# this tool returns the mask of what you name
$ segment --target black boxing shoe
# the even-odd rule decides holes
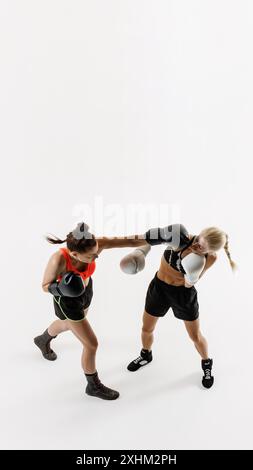
[[[53,338],[56,338],[56,336],[50,336],[47,330],[42,334],[34,338],[34,342],[36,346],[40,349],[44,358],[48,360],[53,361],[57,359],[57,355],[56,354],[50,347],[50,343]]]
[[[214,378],[211,374],[212,369],[213,361],[212,359],[207,359],[201,361],[202,368],[204,372],[204,375],[202,379],[202,385],[206,388],[211,388],[214,382]]]
[[[100,398],[106,400],[114,400],[118,398],[120,394],[116,391],[107,387],[101,383],[101,382],[98,376],[97,372],[93,374],[85,374],[86,378],[87,378],[88,384],[85,391],[89,396],[92,396]]]
[[[137,371],[137,370],[151,362],[153,358],[152,355],[152,351],[149,351],[145,349],[142,349],[139,357],[131,362],[127,367],[128,370],[131,371]]]

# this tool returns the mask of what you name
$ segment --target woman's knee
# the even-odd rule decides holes
[[[84,321],[75,323],[71,322],[70,321],[69,326],[72,331],[82,344],[85,349],[88,349],[94,351],[98,348],[98,341],[96,336],[94,332],[86,319]]]
[[[142,333],[147,334],[152,334],[155,328],[155,325],[151,326],[149,326],[143,325],[142,328]]]
[[[61,325],[62,331],[68,331],[70,329],[69,322],[68,320],[59,320],[61,321]]]
[[[198,332],[189,332],[189,336],[191,340],[195,343],[201,342],[200,341],[202,336],[201,335],[200,331],[196,331]]]
[[[84,347],[89,350],[94,352],[95,351],[98,349],[98,341],[96,337],[95,336],[94,338],[87,340],[83,342]]]
[[[154,332],[158,319],[158,317],[155,317],[149,314],[145,311],[144,312],[143,316],[142,329],[142,333],[147,334],[151,334]]]

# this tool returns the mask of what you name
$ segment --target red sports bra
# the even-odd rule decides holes
[[[61,248],[60,250],[64,257],[66,261],[66,270],[69,271],[75,272],[75,273],[80,275],[82,278],[84,280],[90,277],[94,272],[96,268],[95,260],[90,263],[87,263],[88,265],[86,270],[84,271],[79,271],[72,265],[70,256],[67,249],[65,248]],[[56,280],[60,281],[62,277],[63,276],[58,276],[60,277]]]

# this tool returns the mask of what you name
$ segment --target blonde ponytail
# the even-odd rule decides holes
[[[217,251],[223,247],[227,256],[231,267],[234,272],[237,268],[237,267],[236,263],[231,259],[231,257],[228,244],[228,235],[224,231],[217,227],[211,226],[213,227],[209,227],[202,230],[200,235],[204,237],[207,242],[208,246],[211,251]]]
[[[234,272],[235,272],[237,268],[238,268],[236,264],[231,258],[231,257],[228,245],[228,236],[226,233],[226,241],[224,247],[225,252],[227,256],[231,267],[233,271]]]

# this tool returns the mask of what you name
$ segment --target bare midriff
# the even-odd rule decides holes
[[[159,269],[157,273],[157,277],[164,282],[171,285],[178,286],[184,286],[185,284],[184,274],[176,270],[168,264],[163,255],[161,261]],[[189,247],[183,252],[182,257],[182,259],[192,251],[191,247]]]

